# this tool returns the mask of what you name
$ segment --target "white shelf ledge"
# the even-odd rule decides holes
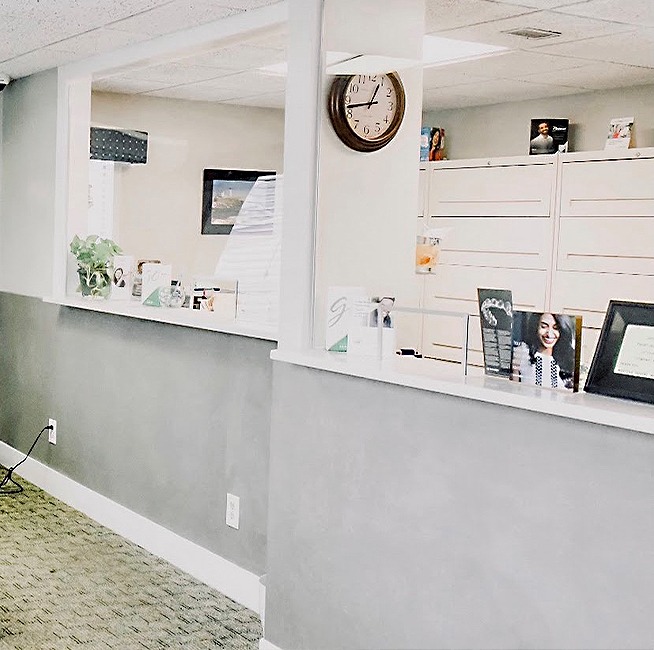
[[[224,318],[211,312],[180,308],[176,309],[145,306],[135,301],[119,301],[86,299],[68,296],[63,298],[47,297],[43,298],[43,302],[91,311],[117,315],[192,328],[236,335],[265,340],[277,341],[277,328],[270,326]]]
[[[542,413],[654,435],[654,405],[634,402],[584,393],[572,393],[530,386],[505,379],[485,376],[479,368],[472,368],[469,376],[463,377],[460,365],[426,359],[398,356],[382,361],[371,358],[348,358],[346,354],[314,350],[300,353],[274,350],[270,354],[273,360],[422,390]]]

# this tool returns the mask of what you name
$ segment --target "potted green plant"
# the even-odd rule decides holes
[[[75,235],[70,245],[70,250],[77,260],[78,266],[78,274],[80,283],[77,289],[85,297],[108,298],[111,291],[111,279],[110,272],[114,255],[122,253],[122,249],[111,239],[105,239],[95,235],[89,235],[86,239],[82,239]]]

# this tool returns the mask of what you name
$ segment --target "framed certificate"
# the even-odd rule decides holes
[[[587,392],[643,402],[654,403],[654,304],[619,301],[610,301],[584,389]]]

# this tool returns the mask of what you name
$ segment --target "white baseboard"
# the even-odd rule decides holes
[[[80,484],[36,460],[29,458],[19,468],[18,473],[27,480],[125,538],[137,544],[262,616],[265,605],[265,589],[258,576],[211,552]],[[0,441],[0,462],[9,468],[23,459],[25,454]],[[275,650],[272,645],[266,650]]]
[[[259,650],[282,650],[282,649],[268,641],[262,638],[259,642]]]

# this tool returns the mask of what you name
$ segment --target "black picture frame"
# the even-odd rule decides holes
[[[201,225],[201,235],[228,235],[232,229],[239,211],[258,178],[265,176],[273,176],[277,173],[272,171],[234,169],[204,169],[203,176],[202,210]]]
[[[586,392],[635,401],[654,403],[654,304],[647,303],[611,300],[609,304],[584,388]],[[651,345],[644,342],[649,338]],[[632,363],[635,358],[638,363]]]
[[[532,118],[530,124],[530,130],[529,155],[551,154],[558,152],[568,152],[569,120],[561,118]],[[537,144],[539,133],[539,125],[544,123],[547,124],[551,141],[549,148],[546,150]]]

